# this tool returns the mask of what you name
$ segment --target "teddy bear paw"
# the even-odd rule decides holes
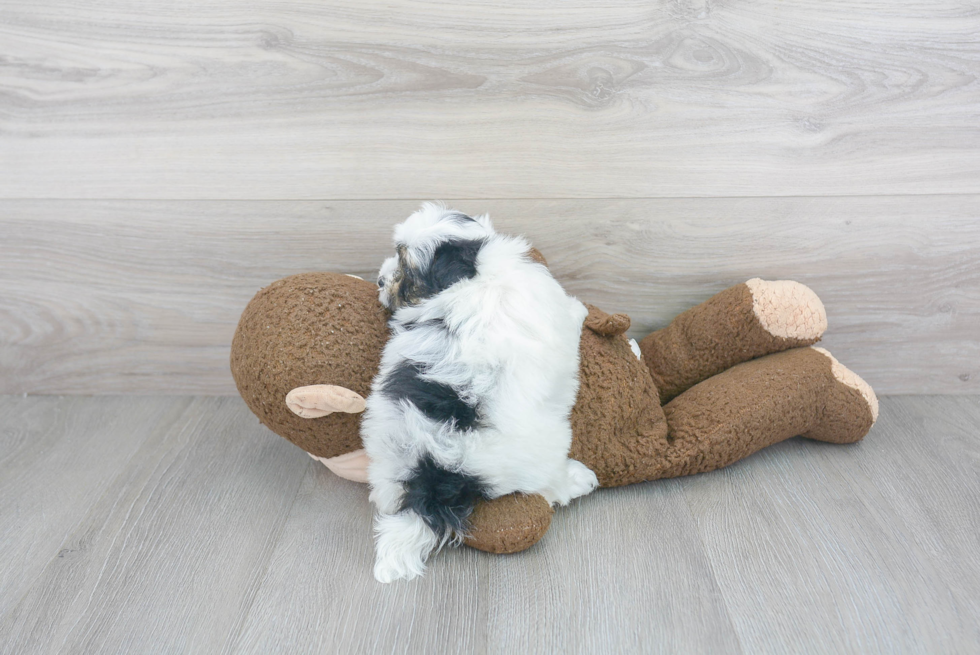
[[[753,311],[762,328],[775,337],[794,339],[812,343],[818,340],[827,328],[827,315],[823,304],[815,293],[805,285],[790,280],[768,281],[754,278],[746,282],[753,298]]]

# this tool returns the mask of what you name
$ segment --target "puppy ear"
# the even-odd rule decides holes
[[[303,418],[318,418],[335,412],[354,413],[363,412],[365,408],[365,400],[360,394],[344,387],[332,385],[312,385],[295,388],[288,393],[285,399],[287,405],[292,412]]]
[[[485,242],[481,239],[475,240],[454,240],[443,243],[435,251],[430,265],[425,275],[428,288],[426,291],[428,295],[434,295],[448,288],[460,280],[472,278],[476,275],[476,263],[479,253]]]
[[[460,212],[454,212],[450,212],[443,216],[441,220],[446,221],[452,221],[457,223],[461,223],[478,222],[474,218]]]

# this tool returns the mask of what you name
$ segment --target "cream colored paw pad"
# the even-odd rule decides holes
[[[815,293],[805,285],[792,281],[768,281],[754,278],[746,282],[753,298],[753,310],[762,327],[775,337],[809,340],[818,339],[827,328],[827,316],[823,304]]]
[[[838,381],[858,391],[866,401],[872,413],[873,422],[876,422],[879,414],[879,405],[877,397],[871,386],[855,373],[840,363],[830,352],[823,348],[812,346],[810,347],[829,358],[832,364],[831,372]]]

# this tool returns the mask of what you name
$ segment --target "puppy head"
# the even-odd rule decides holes
[[[379,301],[391,311],[406,306],[416,305],[448,288],[460,280],[472,278],[476,273],[476,260],[482,246],[495,232],[487,216],[471,217],[433,203],[424,203],[421,209],[395,228],[394,239],[396,255],[385,260],[379,272]]]

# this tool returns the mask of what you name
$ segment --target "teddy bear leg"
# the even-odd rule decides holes
[[[878,418],[879,406],[877,397],[870,385],[856,374],[838,362],[836,358],[823,348],[811,347],[810,350],[821,354],[829,360],[832,374],[835,382],[828,390],[822,415],[807,432],[801,434],[806,438],[834,443],[851,443],[861,440]]]
[[[739,364],[696,385],[664,406],[669,428],[669,447],[665,459],[667,466],[659,477],[671,477],[713,470],[735,462],[765,447],[797,435],[837,443],[848,443],[859,440],[869,431],[877,416],[877,401],[870,387],[820,348],[797,348]]]
[[[645,362],[649,368],[660,393],[661,402],[665,403],[696,384],[737,364],[765,355],[812,344],[818,341],[827,327],[827,317],[823,305],[814,292],[802,284],[791,281],[766,281],[755,278],[721,292],[705,302],[680,314],[670,325],[647,336],[639,344]]]

